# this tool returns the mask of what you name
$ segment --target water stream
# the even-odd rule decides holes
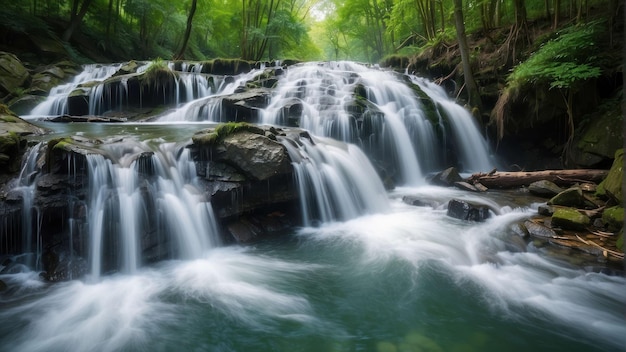
[[[370,99],[387,117],[384,127],[392,131],[400,152],[408,169],[405,186],[387,192],[359,145],[339,143],[329,139],[321,121],[332,115],[341,120],[345,111],[341,101],[324,113],[304,108],[302,117],[316,138],[281,141],[289,150],[299,184],[304,226],[284,236],[248,245],[225,245],[220,241],[211,203],[197,184],[195,167],[184,144],[196,130],[207,126],[171,121],[173,114],[157,124],[60,124],[52,136],[73,134],[83,136],[126,136],[118,142],[107,144],[106,156],[88,156],[90,188],[86,203],[86,222],[90,247],[89,271],[83,279],[51,284],[40,279],[37,265],[28,260],[19,265],[0,264],[0,278],[8,287],[0,296],[0,351],[455,351],[621,351],[626,345],[626,278],[597,272],[592,265],[580,266],[545,254],[542,248],[517,241],[509,226],[536,213],[536,199],[512,202],[493,193],[475,196],[459,190],[424,185],[421,174],[420,143],[415,143],[415,130],[398,126],[420,126],[419,102],[401,100],[407,94],[379,95],[386,83],[381,71],[347,63],[320,72],[309,66],[294,69],[285,75],[313,74],[333,83],[333,100],[344,101],[350,95],[340,86],[355,84],[350,79],[358,76]],[[498,206],[500,212],[483,223],[470,223],[446,217],[446,203],[453,198],[462,198]],[[144,232],[154,230],[177,255],[153,264],[143,263],[136,250]],[[485,168],[491,161],[484,139],[472,131],[466,138],[456,134],[445,137],[466,139],[473,150],[484,150],[484,157],[460,156],[468,170]],[[295,86],[281,86],[297,79],[284,78],[265,113],[264,123],[271,123],[284,93]],[[29,195],[36,152],[33,148],[17,186]],[[319,91],[300,98],[305,106],[325,97],[321,83],[307,88]],[[437,99],[445,114],[464,115],[446,96]],[[405,195],[427,200],[430,206],[410,206],[400,201]],[[437,88],[413,78],[430,97],[441,93]],[[117,270],[103,267],[102,256],[113,255]],[[182,105],[176,116],[187,116],[190,105]],[[36,244],[28,249],[33,259],[40,253]],[[460,130],[472,129],[473,124],[461,122]],[[30,229],[27,237],[36,238],[37,229]],[[24,204],[36,215],[25,195]],[[354,133],[346,126],[345,139]],[[6,222],[0,235],[10,231]],[[112,255],[107,248],[121,248]]]

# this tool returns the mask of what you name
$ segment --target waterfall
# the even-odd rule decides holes
[[[316,135],[334,138],[350,143],[361,144],[367,121],[357,121],[354,113],[350,112],[355,108],[355,92],[358,88],[366,90],[364,99],[369,99],[370,103],[385,116],[380,130],[373,133],[380,133],[380,139],[372,149],[383,150],[387,153],[386,157],[396,160],[396,164],[400,170],[400,178],[402,182],[409,184],[419,183],[423,177],[411,137],[407,131],[406,125],[422,124],[423,117],[417,100],[411,98],[412,93],[407,86],[399,82],[390,74],[380,71],[369,69],[364,66],[347,62],[336,62],[324,64],[313,63],[289,67],[287,73],[281,77],[272,100],[262,116],[262,123],[278,125],[287,124],[284,107],[295,102],[302,105],[302,111],[299,117],[299,126],[308,130]],[[419,129],[424,132],[419,140],[431,139],[432,132]]]
[[[83,66],[83,71],[74,77],[72,81],[53,88],[46,99],[32,110],[30,115],[35,117],[46,116],[56,116],[68,113],[67,99],[71,93],[85,83],[90,82],[101,82],[110,77],[122,66],[122,64],[106,65],[91,64]]]
[[[40,241],[39,225],[40,215],[34,204],[36,183],[35,184],[36,173],[36,163],[38,154],[42,144],[38,143],[30,148],[24,157],[22,167],[18,179],[16,180],[17,184],[13,189],[21,194],[22,201],[21,222],[21,239],[22,251],[25,255],[24,265],[41,270],[40,260],[42,252],[39,245]],[[36,228],[33,228],[33,220],[35,220]],[[33,249],[33,244],[38,245]]]
[[[216,222],[210,203],[196,184],[195,164],[189,158],[189,151],[171,143],[165,143],[151,150],[145,142],[133,145],[121,144],[107,150],[115,160],[108,159],[98,154],[87,155],[89,174],[89,209],[90,273],[92,281],[97,281],[104,272],[117,269],[126,273],[134,273],[142,264],[142,242],[147,241],[145,237],[156,236],[156,245],[161,245],[162,240],[169,245],[174,257],[188,259],[198,258],[207,250],[218,244]],[[116,245],[119,255],[116,263],[109,263],[116,258],[102,258],[105,252],[114,257]]]
[[[182,121],[207,121],[220,122],[233,120],[229,117],[223,117],[221,113],[222,98],[229,95],[234,94],[237,90],[256,77],[264,72],[263,68],[261,69],[254,69],[249,72],[234,76],[212,76],[211,78],[214,89],[204,91],[195,98],[187,100],[187,103],[171,112],[159,117],[159,121],[163,122]],[[193,79],[198,75],[193,73],[188,75],[189,79]]]
[[[348,144],[337,143],[330,139],[322,138],[314,138],[310,140],[302,137],[298,140],[283,139],[282,143],[286,147],[291,158],[299,191],[304,226],[310,226],[314,224],[348,220],[364,214],[378,213],[388,210],[389,205],[385,190],[378,176],[367,158],[358,147]]]
[[[405,185],[413,185],[422,183],[424,169],[431,171],[448,165],[442,160],[448,134],[455,135],[456,151],[463,171],[481,171],[494,167],[489,157],[489,149],[469,113],[446,96],[441,88],[436,89],[432,83],[412,78],[416,88],[411,87],[411,81],[404,76],[376,68],[371,68],[351,62],[332,62],[328,63],[308,63],[289,67],[284,75],[279,77],[279,82],[269,105],[262,113],[261,123],[276,125],[289,125],[295,119],[298,126],[306,129],[319,136],[329,137],[362,146],[373,161],[398,172],[396,180]],[[424,106],[418,92],[419,88],[428,94],[434,105],[443,111],[445,116]],[[449,126],[442,122],[446,119],[450,121]]]
[[[457,149],[461,157],[461,161],[463,165],[463,170],[475,172],[484,172],[496,166],[494,161],[490,154],[488,143],[480,133],[476,122],[469,112],[449,98],[442,87],[422,78],[414,76],[410,76],[412,81],[420,87],[436,104],[440,112],[444,113],[451,125],[452,132],[456,140],[459,145]]]

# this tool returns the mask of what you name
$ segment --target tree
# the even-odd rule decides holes
[[[93,0],[77,0],[73,0],[70,15],[70,20],[69,24],[67,28],[64,32],[62,36],[62,41],[69,42],[75,30],[79,27],[91,4]]]
[[[482,109],[482,104],[478,88],[472,72],[466,35],[465,30],[464,19],[462,7],[462,0],[454,0],[454,10],[455,24],[459,49],[461,56],[463,69],[465,84],[468,94],[468,105],[473,108],[477,108],[480,112]]]
[[[182,45],[180,50],[176,56],[174,58],[179,60],[184,59],[184,56],[191,33],[193,18],[196,11],[197,1],[198,0],[192,0],[191,5],[191,6],[187,20],[186,30],[185,31]]]

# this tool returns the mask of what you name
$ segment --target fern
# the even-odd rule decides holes
[[[547,84],[550,88],[569,89],[581,82],[601,75],[601,70],[595,63],[597,57],[594,54],[597,49],[595,42],[597,34],[601,31],[602,24],[598,21],[570,27],[558,34],[556,38],[549,41],[543,45],[525,61],[517,66],[508,78],[508,86],[522,86],[526,84]]]

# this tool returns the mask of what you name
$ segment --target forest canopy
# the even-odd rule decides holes
[[[378,62],[386,56],[396,54],[413,54],[426,47],[455,39],[454,0],[217,0],[29,0],[17,1],[3,0],[3,10],[0,19],[4,26],[26,33],[45,31],[56,33],[67,43],[77,42],[88,43],[103,57],[114,59],[132,59],[172,58],[203,59],[219,57],[252,60],[265,60],[291,58],[301,60],[329,60],[348,59],[365,62]],[[525,21],[542,18],[557,27],[564,18],[582,20],[592,9],[617,7],[617,0],[466,0],[462,2],[466,32],[485,31],[502,26],[524,25]]]

